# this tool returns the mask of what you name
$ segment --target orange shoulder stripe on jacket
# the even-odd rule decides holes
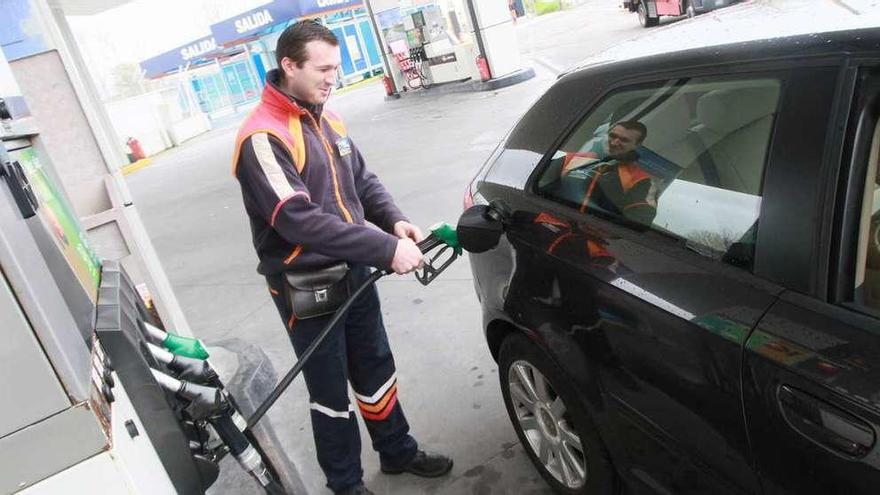
[[[347,137],[347,129],[344,123],[340,117],[333,112],[329,110],[325,109],[322,118],[328,122],[333,130],[341,137]]]
[[[290,115],[288,122],[288,129],[294,141],[291,155],[296,169],[298,173],[302,173],[306,162],[306,149],[304,141],[301,118],[295,115]]]
[[[236,176],[237,172],[238,161],[240,157],[241,149],[244,142],[253,135],[261,133],[265,133],[273,136],[283,143],[285,145],[292,156],[294,155],[294,150],[290,143],[281,134],[274,130],[270,129],[257,129],[239,137],[237,141],[233,156],[233,176]]]
[[[635,163],[628,163],[618,166],[618,173],[621,185],[624,192],[627,192],[640,182],[646,179],[650,179],[651,175],[644,171],[640,166]]]

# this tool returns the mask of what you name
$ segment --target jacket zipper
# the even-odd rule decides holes
[[[331,174],[334,185],[334,190],[338,205],[347,223],[353,223],[353,218],[344,203],[341,193],[340,185],[338,179],[332,148],[323,133],[323,129],[320,123],[307,111],[305,111],[315,126],[321,139],[322,143],[330,161]]]

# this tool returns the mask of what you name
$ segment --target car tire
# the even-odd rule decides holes
[[[503,341],[499,355],[499,374],[502,393],[508,414],[523,448],[542,476],[557,494],[616,494],[617,478],[606,449],[571,381],[547,354],[521,334],[512,334]],[[531,390],[527,383],[531,379]]]
[[[641,0],[638,5],[637,10],[639,21],[642,26],[646,28],[651,27],[657,26],[659,23],[659,16],[650,17],[648,13],[646,4],[646,0]]]

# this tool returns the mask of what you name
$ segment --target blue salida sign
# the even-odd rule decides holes
[[[241,39],[255,35],[273,25],[304,17],[312,17],[333,11],[350,9],[359,7],[363,5],[363,0],[276,0],[271,3],[250,10],[215,24],[211,26],[211,31],[217,43],[221,45],[229,44]]]
[[[268,9],[263,9],[259,11],[242,18],[237,19],[234,24],[235,29],[237,33],[241,34],[256,30],[268,25],[274,24],[274,19],[270,10]]]
[[[218,44],[225,45],[241,39],[249,37],[275,24],[299,17],[299,5],[294,1],[277,1],[245,12],[215,24],[211,25],[211,31]]]
[[[150,78],[158,76],[175,70],[182,66],[186,66],[208,56],[217,49],[218,44],[213,36],[207,36],[178,47],[144,61],[140,62],[141,68],[146,72],[145,77]]]
[[[363,5],[363,0],[299,0],[301,14],[299,15],[302,17],[319,15],[339,10],[344,10],[356,8]]]
[[[148,78],[156,77],[168,72],[172,72],[180,67],[210,56],[220,47],[234,44],[242,40],[256,35],[274,25],[305,17],[315,17],[326,13],[357,8],[363,6],[363,0],[276,0],[270,3],[247,11],[215,24],[210,27],[212,34],[139,63]]]

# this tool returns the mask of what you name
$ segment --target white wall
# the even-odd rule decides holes
[[[45,148],[52,165],[69,197],[78,216],[83,217],[95,214],[110,208],[110,201],[106,193],[104,177],[107,173],[107,167],[83,107],[58,51],[51,50],[46,52],[20,59],[10,63],[13,74],[21,90],[39,132],[39,141]]]
[[[185,115],[178,106],[175,90],[164,90],[106,103],[106,108],[112,124],[124,148],[127,137],[133,137],[139,141],[148,157],[210,130],[211,126],[209,119],[198,110],[191,115]]]
[[[154,92],[122,100],[111,102],[105,104],[107,112],[123,147],[128,137],[133,137],[138,140],[147,156],[153,155],[174,145],[163,123],[160,109],[163,104],[163,99],[159,93]]]
[[[474,2],[475,11],[480,25],[483,42],[492,75],[495,78],[512,73],[522,68],[517,36],[512,21],[506,0],[480,0]]]

